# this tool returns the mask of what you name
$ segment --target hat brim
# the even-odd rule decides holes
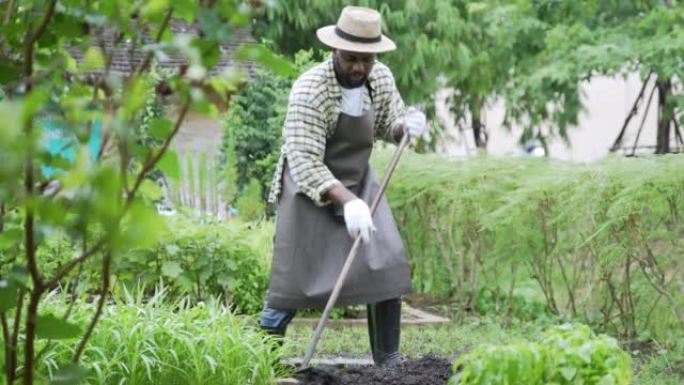
[[[330,47],[347,51],[369,53],[379,53],[391,51],[396,49],[395,43],[384,35],[381,36],[380,42],[368,43],[355,42],[342,38],[335,33],[335,25],[330,26],[322,27],[317,30],[316,34],[319,40],[324,44]]]

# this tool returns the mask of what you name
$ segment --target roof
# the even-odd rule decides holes
[[[116,32],[111,29],[105,29],[93,39],[98,46],[104,46],[107,52],[114,52],[111,67],[112,73],[125,74],[130,74],[145,61],[148,53],[141,48],[146,45],[155,43],[154,37],[146,34],[131,53],[132,41],[116,41],[117,37]],[[215,75],[227,68],[236,68],[244,70],[249,78],[255,78],[257,65],[253,62],[238,61],[234,59],[234,54],[239,47],[246,43],[254,43],[255,41],[247,28],[236,29],[229,40],[220,45],[221,57],[218,63],[208,71],[210,75]],[[188,63],[180,53],[170,53],[156,58],[157,68],[163,68],[176,69]],[[176,35],[185,33],[195,35],[199,34],[199,28],[197,24],[189,25],[182,20],[174,19],[169,24],[171,31]],[[71,55],[79,62],[83,59],[84,52],[79,50],[70,50]]]

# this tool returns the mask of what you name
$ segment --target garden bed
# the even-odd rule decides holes
[[[418,385],[446,385],[452,374],[452,365],[449,360],[435,356],[429,355],[421,358],[408,360],[392,368],[362,367],[350,367],[346,368],[324,367],[313,368],[309,371],[297,375],[297,383],[301,385]]]

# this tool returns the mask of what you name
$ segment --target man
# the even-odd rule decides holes
[[[271,334],[284,336],[287,325],[299,308],[324,308],[355,237],[361,237],[363,242],[338,299],[337,305],[367,304],[370,343],[374,361],[377,366],[390,366],[399,361],[400,314],[401,296],[411,292],[410,272],[401,238],[386,200],[382,199],[373,218],[368,205],[380,188],[368,163],[375,136],[396,143],[403,135],[418,136],[424,132],[426,120],[424,113],[414,109],[405,110],[390,70],[376,60],[376,54],[396,49],[395,44],[381,33],[380,14],[375,10],[359,7],[345,7],[336,25],[321,28],[316,32],[319,40],[334,50],[331,58],[303,74],[293,85],[283,131],[284,141],[269,200],[277,204],[276,229],[271,277],[267,300],[260,318],[260,326]]]

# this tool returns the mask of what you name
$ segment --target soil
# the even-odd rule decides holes
[[[365,367],[361,368],[312,368],[307,372],[299,374],[297,379],[301,385],[426,385],[446,385],[452,374],[452,364],[446,359],[429,355],[418,359],[407,360],[392,368]]]

